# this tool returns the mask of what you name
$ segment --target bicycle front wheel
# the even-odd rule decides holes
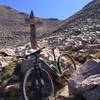
[[[66,76],[68,78],[75,69],[76,71],[76,65],[74,60],[69,54],[65,53],[63,54],[58,57],[58,62],[57,60],[58,67],[60,74]]]
[[[48,100],[52,100],[52,99],[54,95],[54,87],[53,82],[51,77],[47,71],[45,69],[41,68],[41,75],[40,79],[35,78],[38,76],[35,75],[35,71],[34,68],[32,68],[28,70],[25,75],[23,83],[23,96],[24,100],[46,100],[44,99]]]

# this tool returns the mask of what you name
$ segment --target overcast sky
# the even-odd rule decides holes
[[[93,0],[0,0],[0,4],[3,5],[9,6],[14,8],[21,12],[22,12],[30,13],[31,9],[32,11],[33,9],[35,16],[45,18],[52,18],[65,19],[76,13],[76,12],[80,10],[87,4]]]

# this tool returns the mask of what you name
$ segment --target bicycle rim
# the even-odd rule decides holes
[[[48,98],[48,100],[52,100],[53,97],[54,97],[54,85],[53,85],[53,82],[51,77],[49,74],[45,69],[41,68],[42,72],[44,72],[42,74],[45,73],[45,75],[43,75],[48,77],[48,81],[49,81],[49,88],[47,87],[46,86],[48,86],[48,84],[47,83],[45,87],[43,87],[44,90],[41,91],[44,91],[45,93],[48,93],[46,91],[49,91],[45,89],[48,89],[51,88],[51,90],[50,90],[50,95],[48,97],[45,98]],[[36,100],[36,99],[33,99],[34,98],[34,94],[32,94],[33,96],[32,98],[28,97],[28,94],[26,93],[27,92],[27,81],[28,81],[28,78],[31,75],[32,72],[34,72],[34,68],[32,68],[27,71],[26,75],[25,75],[24,81],[23,81],[23,97],[24,97],[24,100]],[[45,99],[42,98],[41,96],[39,100],[45,100]],[[35,82],[34,78],[32,78],[32,81]],[[45,77],[43,77],[44,79],[46,81]],[[31,83],[28,83],[32,85]],[[38,96],[39,97],[39,95]],[[33,92],[33,91],[32,91]],[[30,94],[30,93],[29,93]],[[46,100],[47,100],[47,99]]]
[[[69,54],[65,53],[66,54],[61,54],[63,55],[59,56],[57,63],[61,74],[63,75],[63,74],[67,76],[65,77],[69,77],[71,73],[75,70],[76,70],[76,65],[74,60]]]

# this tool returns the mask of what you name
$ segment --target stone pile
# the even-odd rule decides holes
[[[57,47],[61,49],[62,50],[66,51],[70,50],[77,51],[80,49],[82,49],[86,46],[88,46],[88,47],[92,53],[92,49],[90,48],[94,47],[94,52],[96,49],[100,50],[99,45],[100,47],[99,43],[100,45],[100,38],[97,38],[99,37],[95,35],[97,34],[79,34],[81,35],[73,36],[73,35],[69,37],[65,36],[67,37],[65,37],[61,35],[55,36],[48,38],[47,37],[48,43],[48,45],[52,47]]]
[[[15,48],[9,48],[1,49],[0,52],[0,68],[2,68],[7,66],[10,64],[7,62],[11,61],[15,61],[21,58],[21,59],[24,58],[25,55],[28,55],[36,51],[36,50],[31,48],[31,44],[29,43],[28,43],[23,46],[19,46]],[[49,47],[45,48],[41,53],[41,55],[48,59],[49,59],[49,58],[51,55],[52,49],[51,51]],[[43,43],[43,47],[47,45],[46,43]],[[42,46],[41,43],[42,42],[39,42],[39,46]]]

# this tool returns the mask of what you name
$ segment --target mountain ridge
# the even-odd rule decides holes
[[[75,20],[77,21],[78,20],[81,19],[82,17],[85,17],[84,20],[86,20],[87,18],[91,18],[93,16],[93,17],[97,17],[97,16],[94,15],[98,14],[98,17],[99,17],[100,14],[100,11],[99,11],[100,9],[99,6],[100,6],[100,0],[94,0],[89,3],[79,11],[75,14],[74,15],[65,20],[62,24],[61,26],[59,26],[60,28],[57,29],[60,30],[60,28],[62,29],[62,28],[64,28],[64,25],[66,29],[66,27],[65,24],[70,24],[74,20],[75,21]],[[97,11],[96,9],[98,9]],[[88,17],[86,18],[86,16]],[[76,19],[78,19],[76,20]],[[81,22],[81,20],[80,21]],[[97,7],[97,8],[96,8]],[[99,18],[98,18],[99,19]],[[76,25],[75,26],[76,26]],[[57,31],[57,30],[56,31]]]

